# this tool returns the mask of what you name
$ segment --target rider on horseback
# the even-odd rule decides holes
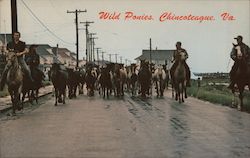
[[[31,72],[32,76],[34,76],[36,71],[37,73],[38,71],[39,76],[42,76],[44,79],[45,75],[44,74],[38,67],[40,63],[40,58],[38,54],[36,52],[36,47],[37,49],[38,45],[31,45],[29,48],[29,54],[26,54],[25,56],[25,60],[27,64],[28,65],[29,65]],[[40,86],[42,86],[41,84]]]
[[[234,61],[234,65],[233,65],[231,70],[230,73],[230,78],[231,82],[229,86],[228,87],[229,89],[233,89],[235,84],[235,75],[239,66],[239,64],[237,58],[237,51],[235,47],[238,46],[240,47],[240,51],[242,52],[242,57],[246,59],[248,65],[250,65],[250,50],[249,46],[248,46],[244,43],[243,42],[243,37],[239,35],[235,38],[233,38],[237,40],[237,45],[233,44],[234,46],[232,50],[230,56],[231,54],[231,57]]]
[[[185,49],[184,50],[181,46],[181,42],[177,42],[176,45],[176,50],[174,51],[172,63],[173,61],[174,63],[171,68],[170,71],[172,77],[174,77],[174,73],[178,64],[177,58],[178,60],[178,55],[182,52],[184,52],[185,53],[187,58],[188,58],[188,54]],[[186,70],[187,86],[189,87],[191,86],[190,81],[190,77],[191,75],[189,67],[185,61],[184,65]]]
[[[31,78],[31,74],[30,70],[24,60],[23,55],[28,53],[25,42],[19,40],[20,38],[20,32],[14,32],[13,35],[13,41],[9,42],[7,45],[7,53],[12,50],[15,52],[17,57],[18,57],[18,61],[24,72],[32,83],[34,83],[34,81],[32,77]],[[9,68],[9,65],[6,65],[4,70],[2,74],[2,77],[0,83],[0,90],[4,90],[3,89],[6,79]]]

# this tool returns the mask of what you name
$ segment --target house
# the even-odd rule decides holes
[[[0,53],[2,53],[6,50],[7,44],[8,42],[12,41],[12,34],[0,34]]]
[[[161,50],[155,49],[157,50],[151,50],[151,59],[152,63],[157,64],[157,65],[162,64],[160,65],[166,64],[171,65],[168,63],[171,63],[172,58],[174,51],[175,50]],[[138,57],[134,59],[136,60],[138,64],[140,60],[145,60],[150,61],[150,50],[142,50],[142,55],[141,55]]]
[[[76,59],[75,57],[76,55],[66,48],[56,48],[56,46],[53,50],[54,54],[56,54],[58,60],[67,67],[71,67],[72,68],[76,66]]]

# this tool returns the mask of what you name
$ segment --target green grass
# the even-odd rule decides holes
[[[47,80],[45,80],[44,82],[43,80],[43,85],[46,86],[52,85],[51,81]]]
[[[234,98],[232,92],[224,85],[213,85],[215,84],[209,85],[208,83],[214,82],[212,81],[201,81],[201,88],[200,86],[198,90],[197,82],[192,82],[192,86],[188,88],[187,87],[187,91],[188,95],[195,97],[202,100],[211,102],[212,103],[221,104],[227,106],[232,106],[233,98]],[[249,112],[250,110],[250,93],[249,91],[245,91],[244,94],[244,98],[243,102]],[[220,83],[224,83],[226,82],[222,82]],[[216,83],[218,83],[217,81]]]

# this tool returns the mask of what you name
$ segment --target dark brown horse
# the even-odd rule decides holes
[[[149,92],[151,84],[152,74],[149,67],[149,63],[144,61],[141,61],[141,67],[138,74],[138,81],[140,85],[140,92],[142,97],[145,98],[147,93],[148,95],[149,93]]]
[[[247,64],[246,57],[244,54],[243,55],[239,46],[234,46],[234,48],[237,52],[237,54],[236,61],[235,61],[238,66],[238,68],[236,72],[234,77],[235,81],[236,84],[239,91],[240,106],[240,110],[242,111],[246,110],[245,109],[243,102],[243,93],[246,86],[247,84],[250,90],[250,65]],[[233,94],[237,91],[233,88],[232,91]]]
[[[52,66],[50,74],[50,78],[52,81],[55,91],[55,106],[57,106],[57,102],[65,104],[66,93],[66,89],[68,78],[68,74],[66,70],[63,70],[61,69],[59,64],[55,63]]]
[[[34,79],[34,83],[32,84],[30,84],[30,82],[28,78],[26,77],[28,76],[24,76],[23,82],[22,95],[23,93],[22,99],[22,103],[23,103],[26,96],[26,94],[28,94],[28,98],[30,103],[33,103],[34,98],[37,104],[38,103],[39,91],[39,90],[42,86],[42,81],[43,81],[45,77],[43,73],[39,70],[36,68],[32,66],[29,66],[31,70],[31,74],[33,79]]]
[[[112,79],[111,81],[112,76],[111,69],[110,65],[106,65],[108,66],[104,68],[103,67],[101,73],[98,78],[98,81],[101,87],[101,91],[100,91],[103,96],[104,99],[106,94],[107,98],[109,98],[109,93],[112,88]]]
[[[23,73],[22,73],[20,65],[19,65],[17,57],[15,53],[14,52],[10,52],[8,53],[7,54],[7,66],[9,66],[9,70],[7,74],[7,80],[8,90],[11,97],[12,105],[12,112],[14,116],[15,114],[15,110],[17,109],[19,110],[23,108],[20,105],[20,95],[22,91],[23,79]]]

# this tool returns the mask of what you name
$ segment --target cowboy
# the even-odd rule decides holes
[[[178,64],[177,58],[178,60],[178,55],[182,52],[184,52],[186,54],[186,58],[188,58],[188,54],[186,50],[181,47],[181,42],[177,42],[176,45],[176,49],[173,54],[173,60],[170,62],[174,62],[174,63],[171,68],[170,71],[172,78],[174,75],[174,73],[176,68]],[[191,86],[190,81],[190,77],[191,75],[189,67],[186,62],[185,60],[184,65],[186,70],[187,86],[189,87]]]
[[[28,53],[28,49],[27,51],[25,42],[21,41],[20,40],[20,32],[14,32],[13,35],[13,41],[9,42],[7,45],[7,53],[12,50],[15,52],[17,57],[18,57],[18,61],[24,72],[27,76],[31,82],[32,83],[35,81],[32,79],[30,70],[27,65],[25,61],[24,60],[23,56]],[[10,69],[9,65],[6,65],[4,70],[2,74],[2,77],[0,83],[0,90],[4,90],[3,89],[6,79],[8,70]]]
[[[235,38],[233,38],[237,40],[237,44],[236,45],[233,43],[234,46],[232,50],[230,55],[232,59],[233,61],[234,59],[234,65],[233,65],[231,70],[229,74],[230,76],[230,81],[231,81],[228,87],[229,89],[233,89],[235,84],[235,75],[239,66],[237,58],[237,50],[234,48],[237,46],[239,46],[242,53],[242,57],[244,57],[245,58],[247,63],[248,63],[249,66],[250,64],[250,50],[249,46],[248,46],[244,43],[243,42],[243,37],[240,35],[236,37]]]

